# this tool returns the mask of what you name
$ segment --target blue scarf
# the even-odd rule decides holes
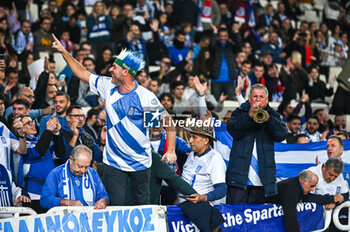
[[[95,187],[95,183],[93,179],[92,175],[89,169],[88,169],[87,173],[85,173],[82,177],[82,183],[81,183],[83,187],[82,192],[83,190],[83,196],[85,203],[89,206],[93,206],[95,202],[95,194],[96,192]],[[63,194],[64,194],[63,198],[66,199],[72,200],[76,200],[75,195],[73,184],[68,172],[69,172],[69,160],[67,160],[67,161],[64,165],[63,172],[62,170],[63,186]]]

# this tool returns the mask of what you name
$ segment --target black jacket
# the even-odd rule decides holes
[[[278,203],[282,204],[282,206],[284,213],[284,217],[286,229],[289,232],[296,232],[300,231],[299,224],[297,220],[297,212],[296,207],[297,203],[301,201],[306,202],[314,202],[318,204],[324,205],[334,203],[334,195],[324,195],[310,194],[304,195],[304,193],[300,182],[299,181],[298,177],[293,177],[282,181],[277,184],[278,191],[278,195],[270,198],[267,198],[267,202],[274,203]],[[342,194],[345,200],[348,199],[349,194]]]
[[[286,139],[288,131],[284,122],[280,119],[280,115],[268,105],[264,108],[270,116],[269,120],[262,124],[255,123],[249,115],[250,103],[247,101],[234,111],[227,125],[227,130],[234,140],[230,154],[230,158],[226,174],[226,185],[239,187],[244,189],[247,185],[248,173],[250,165],[254,142],[256,140],[257,153],[258,157],[260,179],[264,186],[265,192],[265,196],[277,195],[276,176],[276,167],[274,149],[274,142],[280,142]]]
[[[228,67],[229,73],[229,77],[232,81],[233,80],[237,77],[237,70],[234,53],[237,51],[235,47],[232,43],[227,42],[224,48],[219,42],[216,42],[214,47],[212,48],[210,53],[212,58],[210,64],[211,62],[211,67],[210,78],[212,79],[216,79],[219,77],[222,61],[222,56],[223,52],[225,53],[225,57]]]

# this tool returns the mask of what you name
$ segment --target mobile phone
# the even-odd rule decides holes
[[[51,118],[54,118],[52,119],[57,118],[57,112],[55,107],[52,108],[52,113]]]
[[[185,199],[188,198],[195,198],[195,196],[191,195],[181,195],[183,196],[178,196]]]
[[[5,55],[4,54],[0,54],[0,60],[5,60]]]

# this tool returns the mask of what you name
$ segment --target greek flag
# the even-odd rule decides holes
[[[201,0],[197,0],[197,8],[198,12],[197,23],[197,31],[203,31],[202,20],[201,21],[202,9],[201,11],[202,5]]]
[[[321,163],[325,163],[328,160],[326,148],[327,141],[323,141],[321,142],[316,142],[304,144],[293,144],[275,143],[275,151],[276,171],[276,175],[277,179],[283,179],[296,176],[303,170],[308,168],[312,166],[316,166],[316,156]],[[222,122],[220,127],[214,127],[214,135],[217,140],[214,144],[214,149],[220,153],[223,157],[227,165],[228,163],[233,140],[226,128],[226,124]],[[344,140],[344,151],[341,157],[344,162],[344,178],[350,183],[350,140]]]
[[[325,163],[328,158],[326,148],[327,141],[320,142],[316,142],[304,144],[289,144],[275,143],[276,176],[283,179],[294,176],[297,176],[299,172],[312,166],[316,166],[316,156],[321,163]],[[344,162],[344,177],[349,183],[350,177],[350,140],[344,140],[344,151],[341,158]]]
[[[249,16],[248,14],[249,17],[248,24],[251,28],[255,27],[256,23],[255,21],[255,17],[253,7],[252,0],[248,0],[248,12]]]

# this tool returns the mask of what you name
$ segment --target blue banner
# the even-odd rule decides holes
[[[222,214],[225,219],[225,223],[220,226],[224,232],[239,231],[237,232],[256,231],[262,232],[267,231],[285,231],[282,206],[278,204],[238,204],[234,205],[219,205],[215,206]],[[323,210],[322,206],[314,203],[298,203],[297,208],[298,213],[297,216],[301,232],[305,231],[306,232],[322,229],[324,225]],[[186,232],[195,231],[195,228],[192,222],[185,216],[183,214],[180,208],[176,206],[167,206],[167,219],[170,232]]]

